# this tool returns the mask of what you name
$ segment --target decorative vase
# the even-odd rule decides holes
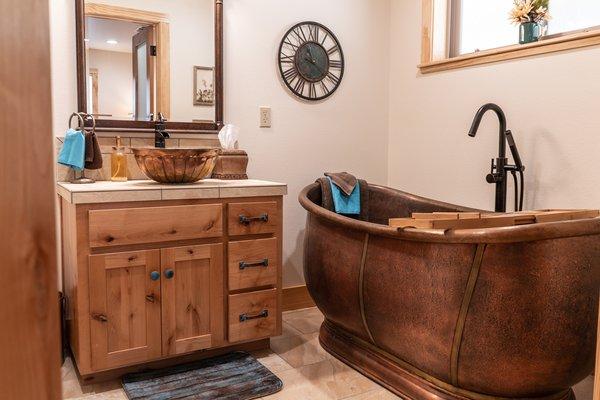
[[[530,43],[538,41],[541,35],[541,28],[539,23],[533,22],[526,22],[520,24],[519,37],[519,44],[525,44]]]

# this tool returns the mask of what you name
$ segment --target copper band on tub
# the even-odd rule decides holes
[[[375,344],[373,336],[369,328],[366,318],[365,308],[364,301],[364,273],[366,262],[367,256],[367,252],[370,234],[366,233],[365,237],[362,256],[361,259],[361,263],[359,275],[359,294],[360,308],[362,320],[365,329],[372,343]]]
[[[485,244],[478,244],[472,264],[465,291],[459,314],[455,329],[454,337],[451,352],[451,363],[450,368],[452,383],[454,386],[458,386],[458,369],[460,349],[464,330],[467,316],[472,298],[476,285],[486,246]]]

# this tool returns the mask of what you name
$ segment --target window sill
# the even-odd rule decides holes
[[[598,45],[600,45],[600,28],[588,31],[551,38],[528,44],[507,46],[459,56],[454,58],[451,58],[424,63],[418,66],[422,74],[425,74],[498,62],[556,52]]]

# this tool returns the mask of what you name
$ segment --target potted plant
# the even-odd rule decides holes
[[[542,34],[542,25],[545,25],[551,18],[548,11],[549,4],[549,0],[514,0],[514,6],[510,14],[510,18],[514,24],[519,24],[519,43],[524,44],[538,41]]]

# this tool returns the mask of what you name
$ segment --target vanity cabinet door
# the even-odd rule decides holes
[[[216,346],[224,342],[224,301],[223,244],[210,244],[206,245],[161,249],[162,275],[162,335],[163,355],[171,355],[187,353]]]
[[[90,256],[90,277],[89,281],[92,366],[94,371],[137,363],[159,358],[161,354],[160,256],[158,250],[107,254]]]

